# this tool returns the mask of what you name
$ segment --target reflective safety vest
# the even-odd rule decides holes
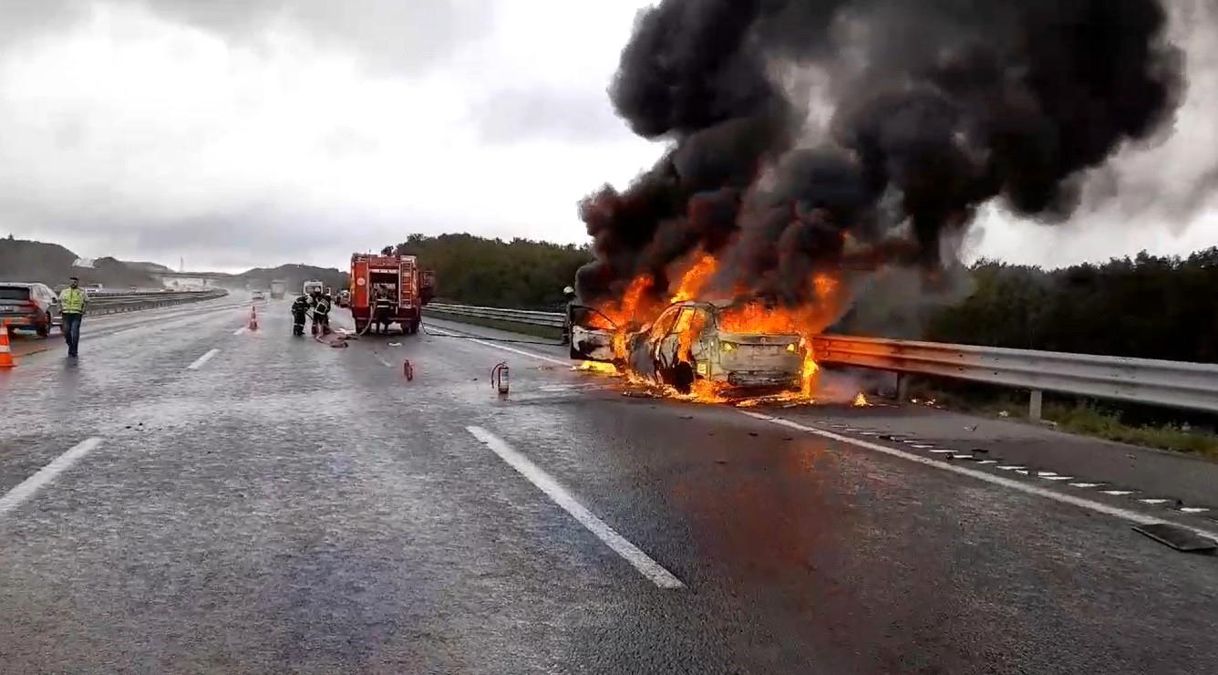
[[[86,292],[80,288],[73,288],[69,287],[64,289],[60,295],[61,313],[77,314],[83,313],[87,298]]]

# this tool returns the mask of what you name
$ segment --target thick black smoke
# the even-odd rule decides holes
[[[1165,40],[1166,12],[1158,0],[667,0],[641,15],[610,92],[615,107],[640,136],[671,141],[671,151],[623,193],[606,186],[580,204],[598,259],[579,272],[580,296],[591,301],[616,296],[636,274],[652,274],[657,294],[665,292],[673,266],[702,250],[721,257],[721,287],[789,303],[811,302],[813,272],[870,269],[882,264],[941,268],[941,240],[967,226],[979,204],[1000,197],[1014,211],[1048,221],[1064,218],[1076,205],[1082,172],[1102,164],[1124,141],[1147,138],[1175,110],[1182,81],[1180,53]],[[803,74],[817,84],[808,92],[789,84]],[[833,112],[827,125],[810,113],[827,106]]]

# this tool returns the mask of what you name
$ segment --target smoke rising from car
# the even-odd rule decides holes
[[[634,277],[649,275],[654,295],[664,298],[684,264],[707,253],[721,261],[707,294],[763,299],[789,306],[818,303],[813,275],[828,273],[850,281],[885,265],[920,269],[930,285],[955,263],[954,247],[980,205],[997,198],[1014,213],[1050,222],[1063,220],[1077,206],[1083,173],[1106,162],[1126,141],[1148,139],[1173,113],[1181,97],[1183,56],[1166,38],[1166,12],[1159,0],[853,0],[666,0],[640,15],[609,93],[617,110],[639,135],[672,144],[665,156],[622,192],[607,185],[582,201],[580,213],[594,242],[595,260],[577,274],[581,299],[591,302],[620,297]]]

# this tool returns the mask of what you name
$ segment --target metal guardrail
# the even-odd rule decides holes
[[[565,325],[565,317],[564,313],[523,310],[518,310],[489,307],[436,303],[428,303],[424,309],[451,315],[496,320],[527,325],[561,328]]]
[[[1028,350],[832,335],[824,335],[813,340],[813,349],[818,363],[876,369],[899,373],[938,376],[1030,390],[1029,417],[1039,419],[1041,411],[1042,391],[1046,391],[1218,413],[1218,365],[1212,364]],[[427,308],[450,315],[486,318],[521,324],[560,327],[564,324],[564,314],[556,312],[542,312],[434,303]]]
[[[1218,365],[1160,360],[883,339],[825,335],[813,340],[814,353],[819,363],[856,366],[905,373],[939,376],[1027,389],[1031,392],[1030,417],[1039,419],[1042,390],[1099,398],[1150,404],[1218,413]]]
[[[208,300],[226,296],[228,291],[220,290],[211,291],[162,291],[90,295],[86,312],[91,315],[101,315],[142,310]]]

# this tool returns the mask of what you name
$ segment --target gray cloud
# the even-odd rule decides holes
[[[628,133],[626,123],[613,112],[606,93],[583,90],[572,91],[546,88],[504,89],[493,92],[470,110],[470,120],[477,129],[479,137],[486,142],[506,144],[539,139],[578,142],[593,142],[620,139]]]
[[[96,5],[140,6],[167,20],[205,30],[235,44],[256,45],[265,39],[267,28],[283,28],[303,33],[323,47],[349,52],[360,57],[368,66],[378,70],[413,73],[445,61],[461,45],[489,34],[495,18],[492,0],[0,0],[0,45],[6,46],[68,27],[86,19]]]

